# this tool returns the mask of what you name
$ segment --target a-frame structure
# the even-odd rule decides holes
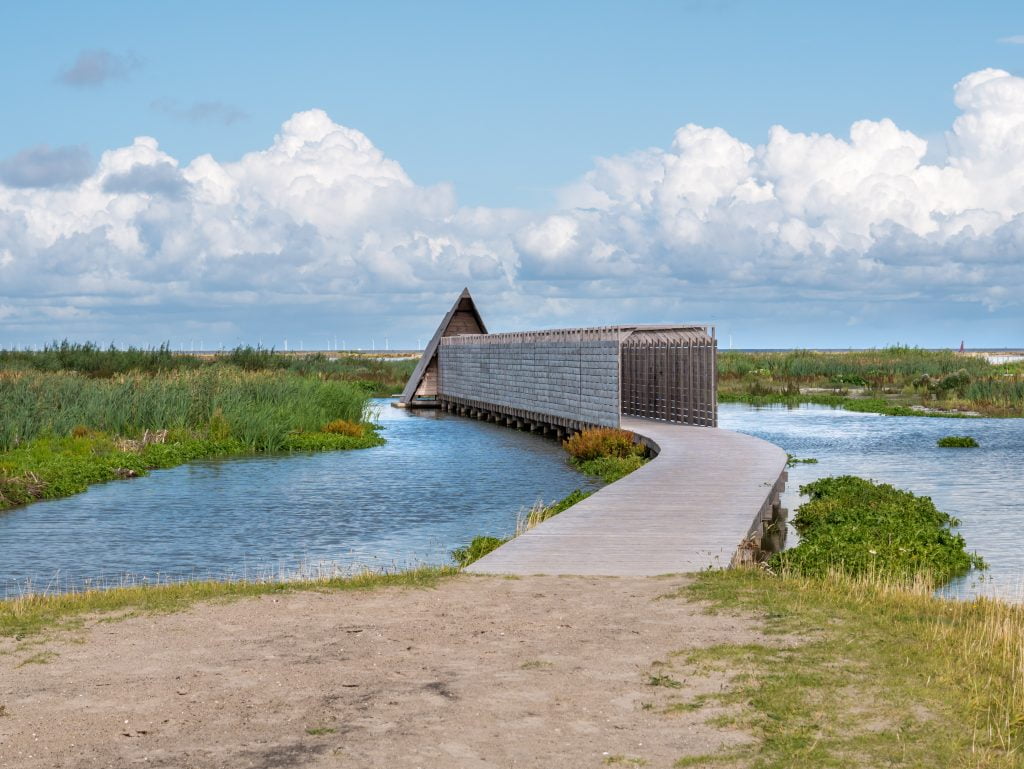
[[[417,399],[430,400],[438,398],[438,351],[442,337],[466,334],[486,334],[487,331],[468,289],[465,288],[444,318],[425,350],[402,394],[399,403],[411,406]]]

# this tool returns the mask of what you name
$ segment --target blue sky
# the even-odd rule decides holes
[[[580,213],[625,177],[600,173],[602,159],[632,157],[631,175],[661,152],[671,152],[676,131],[687,124],[720,129],[758,156],[769,153],[771,126],[782,125],[791,136],[830,134],[846,140],[853,122],[885,120],[929,143],[921,164],[947,164],[948,138],[964,109],[953,102],[954,86],[971,73],[992,69],[1023,76],[1024,36],[1024,7],[1018,2],[695,2],[637,3],[115,3],[28,3],[6,6],[0,26],[0,99],[6,119],[0,137],[0,209],[18,222],[0,230],[0,295],[0,345],[36,344],[54,336],[147,343],[196,337],[228,344],[319,335],[414,344],[465,283],[480,295],[497,328],[631,321],[712,319],[741,346],[923,344],[1024,345],[1019,242],[1009,229],[1020,209],[1010,193],[996,201],[939,197],[921,203],[936,221],[982,209],[1002,217],[999,226],[972,221],[940,236],[897,216],[893,220],[925,240],[909,245],[886,230],[890,218],[850,215],[819,240],[788,239],[785,249],[751,240],[742,265],[728,227],[702,209],[700,238],[688,236],[678,208],[644,210],[623,230],[623,212],[600,203],[599,223]],[[190,243],[202,262],[189,267],[173,245],[189,238],[165,222],[239,216],[238,211],[181,209],[203,172],[184,170],[205,153],[225,167],[271,147],[292,115],[321,109],[335,125],[360,132],[403,176],[386,176],[413,196],[345,208],[349,161],[333,158],[337,171],[314,205],[329,207],[331,194],[352,217],[340,234],[311,209],[278,200],[261,218],[288,217],[264,253],[251,244]],[[93,182],[131,222],[103,220],[86,190],[72,202],[57,194],[96,168]],[[136,137],[154,137],[161,156],[139,148],[116,169],[101,166],[103,152],[132,147]],[[877,278],[835,285],[852,260],[878,260]],[[244,276],[276,265],[296,292],[272,293],[272,278],[254,286]],[[62,206],[86,206],[73,224],[39,225]],[[135,167],[155,165],[166,185],[141,189]],[[839,252],[831,278],[795,279],[793,271],[809,273]],[[700,256],[721,262],[730,279],[712,279],[698,263]],[[829,215],[803,207],[796,219],[814,228]],[[54,272],[44,291],[24,281],[40,268]],[[776,167],[752,172],[757,183],[779,184]],[[929,279],[944,261],[957,265],[941,286]],[[381,250],[366,253],[366,233],[383,233]],[[310,146],[323,138],[323,126],[299,131]],[[968,110],[989,116],[994,108],[979,95]],[[237,274],[210,268],[229,256]],[[778,231],[783,213],[775,216],[762,233]],[[192,271],[173,279],[158,266]]]

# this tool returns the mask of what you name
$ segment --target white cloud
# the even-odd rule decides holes
[[[999,39],[999,42],[1007,44],[1024,45],[1024,35],[1011,35]]]
[[[426,323],[466,284],[511,325],[693,319],[710,315],[753,319],[756,312],[833,317],[835,327],[885,322],[882,307],[903,306],[908,317],[947,313],[950,303],[979,315],[1001,311],[1020,321],[1024,287],[1024,81],[998,69],[968,74],[953,90],[960,113],[947,135],[948,154],[935,165],[925,140],[887,120],[856,122],[847,137],[796,133],[776,125],[763,145],[750,146],[721,129],[687,125],[677,131],[671,145],[597,160],[592,171],[562,191],[558,208],[546,215],[459,206],[449,185],[419,186],[360,131],[336,124],[320,109],[298,113],[285,122],[270,147],[225,164],[205,154],[183,167],[148,136],[103,154],[94,170],[75,184],[49,188],[0,185],[0,300],[4,333],[85,336],[107,333],[157,341],[172,337],[175,324],[199,324],[251,340],[273,315],[279,325],[352,322],[422,313]]]

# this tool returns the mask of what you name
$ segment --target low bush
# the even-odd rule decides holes
[[[911,579],[921,576],[938,586],[974,568],[986,568],[981,556],[967,552],[963,537],[952,532],[960,521],[936,508],[930,498],[854,476],[822,478],[800,488],[800,493],[810,497],[809,501],[800,506],[792,522],[800,537],[799,545],[772,556],[772,568],[804,576],[824,576],[836,572],[854,576],[866,575],[890,579]]]

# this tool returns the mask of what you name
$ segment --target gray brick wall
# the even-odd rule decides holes
[[[619,350],[618,333],[610,330],[588,330],[581,332],[554,333],[548,332],[461,336],[444,338],[439,350],[440,378],[439,391],[441,395],[473,400],[591,424],[619,426]]]

